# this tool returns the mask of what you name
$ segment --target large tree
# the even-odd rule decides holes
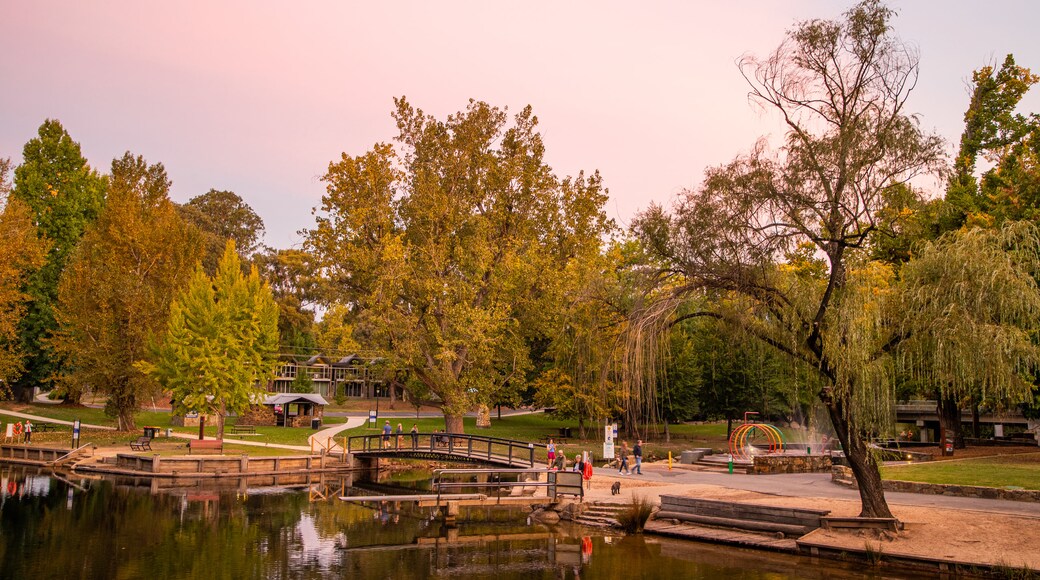
[[[870,306],[871,297],[884,293],[886,276],[877,268],[857,263],[859,250],[876,229],[886,227],[879,214],[886,189],[938,168],[943,160],[941,139],[923,133],[904,107],[918,77],[918,61],[914,50],[891,35],[892,11],[878,2],[869,0],[852,7],[841,20],[813,20],[797,23],[777,50],[764,59],[745,57],[739,67],[750,85],[750,101],[778,114],[787,129],[782,147],[772,152],[764,142],[726,166],[709,169],[702,189],[685,193],[670,216],[660,207],[650,207],[635,224],[644,242],[668,261],[671,272],[682,277],[676,298],[715,289],[733,292],[750,301],[754,309],[727,309],[713,314],[743,327],[793,359],[817,369],[825,385],[819,393],[859,485],[863,517],[891,517],[876,462],[865,439],[886,415],[876,409],[887,399],[888,386],[875,360],[885,352],[885,342],[879,339],[879,310]],[[827,272],[820,284],[784,275],[775,262],[800,243],[808,243],[827,260]]]
[[[174,298],[164,335],[146,361],[137,365],[171,392],[175,412],[196,411],[203,414],[216,414],[218,418],[218,438],[223,438],[224,420],[228,414],[244,412],[262,397],[277,365],[278,329],[277,325],[278,309],[270,290],[253,266],[249,275],[243,275],[241,262],[233,243],[230,239],[212,278],[199,266],[186,287]]]
[[[10,395],[10,382],[21,374],[23,355],[18,339],[18,325],[25,311],[25,304],[28,296],[22,288],[29,274],[44,264],[47,243],[38,237],[28,206],[16,199],[9,199],[10,187],[9,177],[10,159],[0,159],[0,399]]]
[[[157,382],[134,367],[134,363],[145,357],[147,343],[165,330],[174,293],[188,280],[201,254],[201,241],[197,230],[181,220],[168,195],[170,182],[162,164],[149,165],[144,159],[129,153],[113,161],[106,204],[97,221],[85,234],[60,281],[57,314],[60,327],[53,341],[55,348],[70,364],[60,383],[74,401],[85,388],[107,395],[106,412],[117,418],[120,430],[135,429],[135,416],[143,397],[157,394]]]
[[[307,241],[328,280],[328,300],[349,304],[358,313],[356,334],[364,346],[386,352],[390,365],[407,371],[440,400],[449,432],[462,432],[462,415],[476,406],[485,410],[508,389],[520,389],[530,363],[530,339],[554,307],[555,277],[579,244],[598,243],[607,223],[601,209],[606,197],[598,175],[559,180],[543,160],[544,148],[535,117],[528,106],[509,123],[507,112],[478,101],[443,121],[427,116],[402,98],[395,101],[399,148],[381,143],[359,157],[344,156],[329,166],[321,211]]]
[[[39,236],[47,241],[49,248],[45,264],[30,275],[25,285],[25,291],[30,297],[26,313],[19,326],[20,342],[26,357],[25,372],[14,385],[15,396],[26,395],[32,387],[50,388],[61,371],[61,363],[45,344],[57,326],[54,314],[59,279],[79,240],[88,227],[97,217],[102,207],[106,185],[103,177],[90,168],[80,149],[57,120],[47,120],[40,126],[37,137],[27,142],[23,150],[23,163],[15,169],[13,197],[29,207]]]
[[[178,207],[181,217],[198,228],[203,234],[205,250],[203,265],[208,273],[214,272],[228,240],[234,240],[240,256],[248,260],[263,247],[261,243],[265,230],[264,222],[241,197],[232,191],[210,189],[207,193],[196,196]]]

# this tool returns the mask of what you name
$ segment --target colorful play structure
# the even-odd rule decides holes
[[[729,447],[730,453],[734,459],[748,461],[752,458],[751,450],[756,443],[764,447],[764,443],[768,443],[767,453],[783,453],[785,446],[783,435],[779,429],[771,425],[763,423],[754,423],[749,420],[749,415],[757,415],[757,412],[745,412],[743,423],[733,430],[729,439]]]

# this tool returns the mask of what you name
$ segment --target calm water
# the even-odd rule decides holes
[[[163,490],[150,480],[55,477],[15,467],[0,467],[0,577],[21,579],[76,578],[128,579],[203,578],[493,578],[497,580],[551,578],[770,578],[888,578],[825,562],[639,535],[627,536],[570,525],[548,526],[528,523],[521,512],[475,510],[463,513],[458,529],[445,529],[430,512],[401,502],[365,507],[335,499],[346,482],[330,480],[308,486],[285,487],[223,480],[218,488],[197,485]]]

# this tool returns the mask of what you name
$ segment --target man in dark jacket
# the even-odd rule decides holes
[[[635,446],[633,449],[633,453],[635,461],[633,472],[635,474],[642,475],[641,466],[643,454],[642,445],[642,441],[638,439]]]

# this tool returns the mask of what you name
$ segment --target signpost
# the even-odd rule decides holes
[[[72,439],[72,448],[76,450],[79,446],[80,436],[81,423],[78,419],[73,422]]]
[[[370,426],[374,428],[377,422],[377,411],[375,410],[370,410],[369,413],[369,417],[368,421],[370,425]]]
[[[615,455],[614,444],[617,434],[617,424],[609,425],[609,424],[605,426],[604,432],[603,457],[605,461],[610,461],[614,459]]]

